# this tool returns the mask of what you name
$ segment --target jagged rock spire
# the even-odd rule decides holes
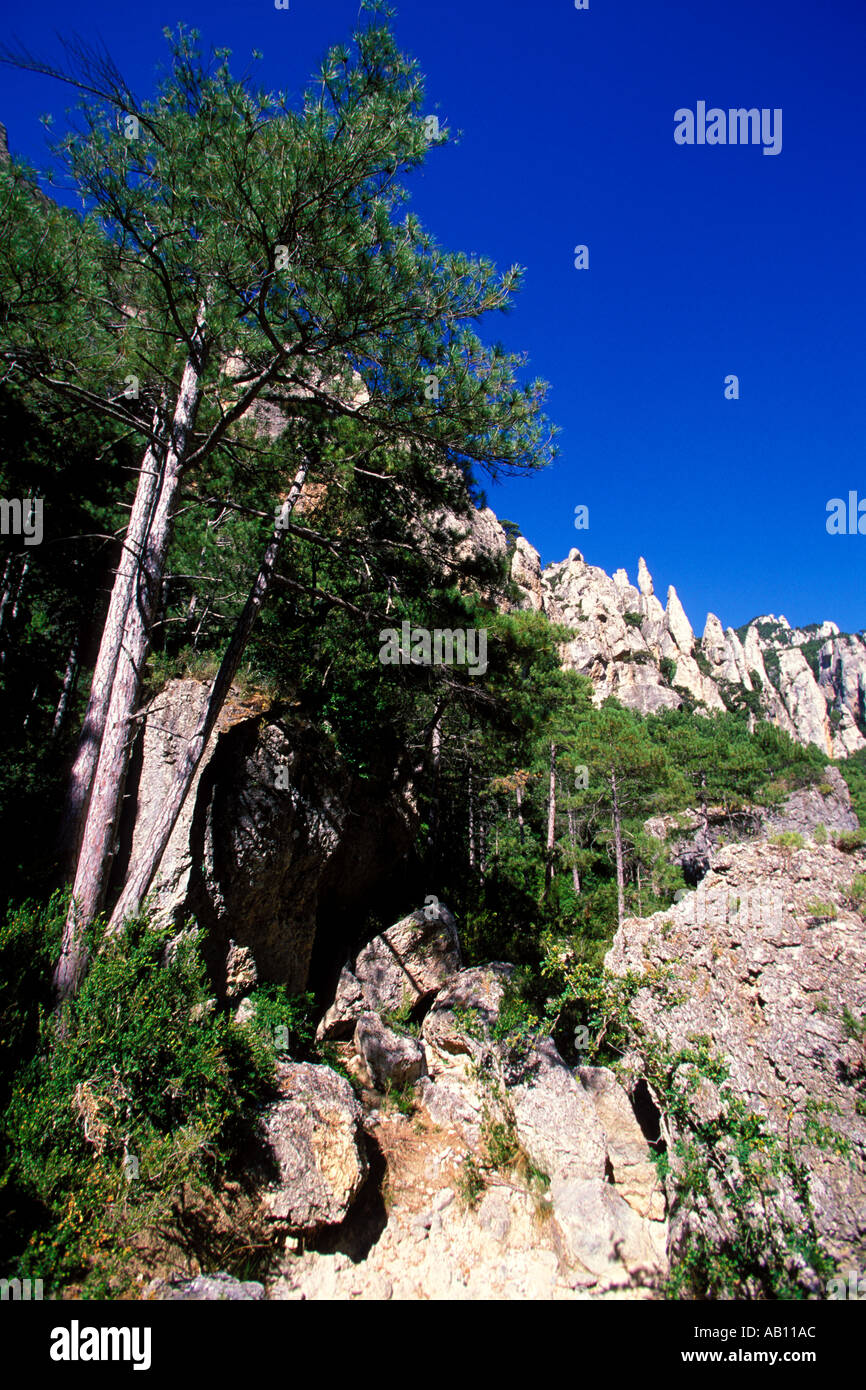
[[[694,633],[677,594],[675,587],[671,585],[668,589],[666,616],[668,629],[678,648],[685,654],[690,654],[694,645]]]
[[[638,565],[638,587],[641,594],[645,597],[651,597],[654,593],[653,581],[645,560],[643,556],[640,555]]]

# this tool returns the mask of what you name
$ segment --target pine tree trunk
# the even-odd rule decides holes
[[[574,893],[578,896],[581,891],[580,878],[576,860],[577,847],[576,824],[575,812],[573,808],[569,808],[567,813],[572,862],[571,869]]]
[[[437,719],[434,723],[431,732],[432,786],[429,841],[429,846],[435,859],[437,852],[439,824],[439,814],[442,734],[441,727],[441,719]]]
[[[103,906],[116,844],[116,835],[134,733],[134,717],[169,544],[172,518],[187,446],[200,402],[205,351],[202,341],[203,314],[201,310],[195,333],[196,354],[185,365],[161,473],[158,491],[137,572],[138,582],[131,596],[116,665],[93,784],[85,819],[69,910],[65,926],[61,954],[53,977],[60,1003],[76,993],[87,966],[82,932]]]
[[[22,565],[21,572],[14,594],[13,606],[11,612],[10,625],[16,621],[18,616],[19,607],[25,584],[26,579],[30,566],[30,562],[29,558],[25,558]]]
[[[14,584],[14,573],[17,563],[18,555],[9,555],[4,568],[2,581],[0,581],[0,631],[2,631],[6,610],[11,598]]]
[[[475,824],[475,810],[473,800],[472,773],[470,767],[468,775],[468,833],[469,867],[472,872],[476,867]]]
[[[59,832],[59,855],[64,877],[71,878],[74,873],[80,849],[88,807],[105,727],[112,687],[132,596],[136,589],[159,482],[159,464],[154,448],[151,444],[144,454],[125,538],[113,585],[75,759],[69,776]],[[154,418],[153,427],[156,434],[160,423],[158,413]]]
[[[158,820],[151,829],[143,857],[133,866],[111,917],[110,926],[115,933],[121,929],[124,919],[135,914],[141,906],[150,887],[192,784],[197,769],[233,681],[255,622],[269,590],[288,521],[304,486],[309,466],[305,460],[296,475],[289,496],[283,506],[257,575],[235,627],[212,686],[208,701],[195,732],[188,741],[183,756],[176,765],[173,784],[163,803]]]
[[[29,557],[24,557],[20,564],[20,572],[16,578],[15,573],[18,563],[18,557],[12,555],[4,573],[4,584],[2,596],[0,600],[0,631],[4,625],[4,616],[9,608],[5,621],[7,635],[11,637],[13,628],[18,615],[20,602],[30,564]],[[0,665],[4,665],[6,660],[6,641],[0,649]]]
[[[55,712],[50,736],[52,740],[56,738],[62,729],[78,672],[78,661],[80,642],[80,630],[75,635],[69,650],[61,692]]]
[[[618,914],[618,923],[621,927],[624,918],[624,866],[621,819],[616,780],[616,773],[612,770],[611,775],[612,801],[612,808],[615,844]]]
[[[548,815],[546,848],[544,895],[546,896],[549,891],[552,880],[555,845],[556,801],[556,743],[550,743],[550,752]]]
[[[518,823],[520,839],[523,840],[524,836],[524,820],[522,807],[523,803],[523,788],[518,780],[516,790],[517,819]]]

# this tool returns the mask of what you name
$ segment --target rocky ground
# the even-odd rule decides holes
[[[826,1250],[844,1267],[862,1268],[866,1253],[866,1103],[866,927],[851,882],[866,870],[866,853],[815,843],[794,849],[762,839],[712,849],[712,867],[697,889],[662,914],[624,921],[606,961],[613,976],[633,972],[646,981],[632,1002],[638,1044],[617,1072],[596,1066],[567,1067],[549,1038],[512,1036],[498,1024],[511,966],[462,967],[455,923],[444,904],[431,903],[374,939],[343,974],[318,1033],[336,1048],[343,1074],[324,1066],[285,1061],[279,1068],[280,1094],[264,1118],[268,1157],[259,1179],[260,1205],[285,1251],[263,1286],[176,1280],[150,1286],[151,1297],[570,1299],[660,1297],[666,1278],[697,1231],[721,1244],[726,1238],[724,1202],[687,1208],[676,1199],[677,1163],[663,1179],[649,1141],[663,1139],[672,1155],[681,1132],[664,1095],[647,1107],[647,1043],[672,1055],[705,1037],[726,1068],[724,1085],[683,1065],[672,1083],[689,1088],[699,1124],[712,1126],[740,1103],[806,1163],[814,1223]],[[761,1197],[773,1220],[796,1220],[799,1210],[783,1177]],[[820,1292],[804,1263],[804,1292]]]

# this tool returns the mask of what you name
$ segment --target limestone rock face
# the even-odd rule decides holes
[[[536,611],[542,610],[544,603],[539,553],[520,535],[516,542],[511,564],[511,578],[524,591],[525,601],[523,605]]]
[[[802,653],[796,647],[781,652],[779,656],[780,679],[779,690],[800,738],[805,742],[815,744],[832,757],[833,753],[833,743],[826,702]]]
[[[666,840],[669,860],[684,869],[687,881],[693,884],[702,879],[711,866],[715,854],[723,842],[754,840],[760,834],[767,836],[792,831],[810,838],[821,824],[828,831],[850,831],[858,828],[857,817],[852,808],[848,785],[839,770],[829,765],[824,770],[824,782],[795,790],[779,807],[734,811],[722,806],[707,806],[706,826],[701,811],[691,808],[673,815],[653,817],[644,822],[644,829],[656,838]]]
[[[548,1178],[553,1224],[571,1267],[582,1273],[587,1285],[631,1287],[635,1280],[657,1283],[665,1269],[665,1199],[647,1145],[632,1114],[631,1129],[626,1122],[631,1104],[610,1074],[607,1102],[610,1115],[617,1113],[619,1129],[609,1120],[612,1148],[597,1104],[600,1085],[588,1086],[566,1066],[550,1038],[538,1037],[513,1048],[506,1036],[498,1039],[493,1031],[512,968],[501,963],[462,971],[438,996],[423,1028],[430,1077],[420,1094],[424,1108],[434,1121],[462,1133],[475,1149],[483,1148],[490,1124],[512,1132],[528,1160]],[[621,1192],[616,1175],[609,1182],[613,1153],[626,1186]]]
[[[519,1140],[534,1163],[551,1178],[563,1182],[592,1180],[601,1182],[604,1178],[606,1151],[603,1132],[588,1092],[565,1065],[550,1039],[541,1039],[519,1072],[519,1080],[508,1090]]]
[[[460,951],[454,919],[446,906],[437,902],[408,916],[371,941],[358,955],[354,973],[361,986],[364,1001],[368,1009],[394,1011],[436,993],[460,967]]]
[[[836,623],[824,622],[805,629],[792,629],[785,619],[772,616],[755,619],[748,629],[744,649],[748,668],[759,675],[763,687],[761,701],[769,717],[802,743],[814,742],[831,757],[843,759],[866,745],[866,642],[863,634],[840,634]]]
[[[291,1231],[306,1232],[341,1222],[359,1193],[369,1170],[361,1126],[361,1110],[349,1082],[328,1067],[302,1063],[283,1063],[278,1070],[279,1099],[270,1106],[264,1118],[265,1140],[277,1173],[262,1191],[262,1204],[269,1217]]]
[[[678,596],[674,586],[669,586],[666,614],[668,628],[677,646],[684,655],[690,655],[694,646],[694,634]]]
[[[198,770],[155,880],[152,894],[159,916],[178,923],[191,915],[206,934],[205,955],[220,993],[245,987],[236,976],[240,960],[263,981],[278,981],[298,992],[306,987],[314,938],[320,927],[358,905],[393,869],[394,857],[410,846],[418,819],[408,786],[376,796],[340,765],[326,736],[307,725],[291,726],[269,719],[262,699],[243,700],[234,695],[228,700]],[[172,681],[149,705],[141,746],[140,765],[128,784],[138,806],[131,842],[116,865],[121,875],[148,843],[152,825],[171,784],[177,759],[197,723],[207,697],[208,686],[194,680]]]
[[[368,1011],[363,1013],[357,1021],[354,1037],[355,1049],[365,1065],[367,1073],[373,1086],[380,1091],[385,1089],[389,1082],[397,1088],[416,1081],[426,1072],[424,1050],[414,1038],[401,1034],[384,1024],[377,1014]]]
[[[639,1215],[661,1222],[665,1216],[665,1196],[656,1165],[651,1161],[647,1141],[637,1121],[633,1107],[610,1069],[603,1067],[581,1067],[578,1074],[583,1088],[591,1100],[602,1128],[607,1156],[612,1169],[614,1182],[620,1195]]]
[[[713,868],[699,886],[671,908],[646,919],[627,919],[618,931],[605,963],[616,973],[669,971],[673,990],[661,993],[650,983],[637,994],[633,1009],[647,1035],[674,1055],[692,1046],[694,1037],[709,1037],[729,1072],[724,1085],[714,1078],[697,1101],[707,1114],[726,1113],[732,1097],[758,1116],[806,1166],[817,1232],[829,1253],[846,1267],[862,1268],[866,1253],[866,1117],[862,1111],[866,1065],[862,1041],[846,1020],[866,1016],[866,922],[852,907],[848,889],[853,875],[866,869],[866,852],[846,855],[830,845],[790,851],[762,842],[727,846],[713,856]],[[722,1194],[717,1215],[696,1209],[676,1219],[670,1238],[674,1253],[699,1229],[712,1240],[722,1240],[732,1217]],[[773,1221],[800,1221],[789,1181],[783,1176],[767,1200]],[[635,1079],[642,1071],[638,1053],[625,1066]],[[800,1270],[804,1288],[818,1288],[807,1268]],[[691,1067],[683,1067],[683,1086],[695,1082]]]
[[[376,940],[401,944],[404,963],[411,955],[415,977],[444,976],[422,1022],[421,1047],[368,1007],[355,1022],[354,1060],[377,1089],[413,1083],[416,1106],[412,1123],[374,1092],[362,1090],[360,1118],[386,1168],[387,1204],[385,1212],[366,1187],[332,1237],[317,1239],[318,1251],[295,1255],[268,1288],[271,1298],[637,1298],[654,1296],[666,1272],[666,1211],[663,1190],[629,1101],[612,1074],[597,1068],[573,1075],[548,1037],[513,1035],[500,1027],[500,1010],[514,968],[502,962],[459,970],[459,957],[441,951],[442,920],[426,924],[419,912]],[[307,1126],[295,1112],[287,1116],[293,1159],[284,1143],[280,1191],[319,1191],[318,1168],[347,1166],[344,1160],[327,1165],[313,1153],[313,1138],[323,1125],[334,1082],[327,1083],[322,1100],[317,1079],[312,1100],[304,1094],[304,1114],[313,1109]],[[337,991],[349,1011],[356,1009],[360,978],[345,969]],[[491,1174],[468,1205],[463,1195],[468,1163]],[[337,1143],[342,1154],[353,1115],[342,1110],[343,1094],[336,1122]],[[281,1073],[306,1089],[309,1075],[326,1069],[289,1067]],[[293,1229],[300,1229],[302,1201],[282,1199]],[[320,1223],[333,1208],[319,1199],[310,1218]],[[492,1163],[492,1143],[513,1156]],[[398,997],[387,987],[379,994],[385,1008]],[[444,919],[447,945],[453,923],[449,913]],[[328,1120],[328,1145],[334,1141],[335,1121]]]
[[[831,758],[847,757],[866,745],[866,641],[863,634],[840,634],[835,623],[825,622],[806,629],[793,629],[784,617],[759,617],[750,624],[743,639],[733,628],[724,629],[716,614],[708,614],[702,639],[696,650],[694,632],[674,586],[670,586],[664,609],[655,594],[652,576],[643,557],[639,558],[637,587],[631,584],[626,568],[618,568],[613,575],[587,563],[581,551],[573,549],[566,560],[546,567],[536,587],[534,562],[527,568],[525,553],[534,553],[526,542],[514,559],[514,575],[525,588],[526,597],[520,606],[540,607],[552,621],[570,627],[574,633],[561,649],[563,665],[592,679],[597,704],[611,695],[642,715],[682,705],[684,695],[705,709],[724,711],[739,693],[757,697],[763,715],[801,743],[814,743]]]
[[[693,656],[694,636],[675,590],[670,591],[666,610],[653,593],[653,580],[642,556],[638,568],[638,588],[632,585],[625,569],[618,570],[612,578],[599,568],[587,564],[578,550],[572,550],[567,561],[547,567],[542,576],[543,609],[553,621],[573,628],[574,636],[562,647],[563,666],[591,677],[596,704],[613,695],[629,708],[645,715],[663,708],[678,708],[682,703],[681,689],[709,708],[724,709],[724,703],[715,683],[701,671]],[[666,658],[673,663],[672,680],[662,675],[661,664]]]
[[[646,597],[651,597],[654,593],[653,581],[643,556],[639,557],[638,572],[638,586],[641,594]]]
[[[767,814],[766,825],[770,833],[795,832],[810,836],[818,825],[824,825],[828,831],[849,831],[858,829],[858,819],[852,808],[848,785],[838,769],[828,765],[824,771],[824,789],[819,785],[797,789],[779,809]]]
[[[497,962],[489,965],[461,970],[437,995],[424,1021],[421,1033],[431,1085],[423,1089],[424,1104],[435,1122],[458,1125],[473,1144],[478,1142],[486,1097],[478,1080],[478,1069],[491,1045],[491,1028],[495,1024],[504,992],[514,969],[509,964]]]
[[[723,630],[720,621],[713,613],[708,614],[701,645],[702,652],[709,663],[714,680],[723,680],[733,684],[741,684],[750,692],[753,688],[747,658],[742,644],[737,634],[730,628]]]

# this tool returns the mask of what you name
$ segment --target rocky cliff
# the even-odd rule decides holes
[[[203,757],[151,890],[160,917],[180,924],[191,916],[206,931],[206,958],[219,995],[233,997],[232,964],[241,952],[249,952],[261,979],[281,981],[294,990],[307,989],[316,944],[325,976],[334,970],[327,947],[344,952],[346,913],[357,922],[379,886],[395,881],[395,865],[410,847],[418,828],[409,775],[388,768],[381,785],[362,781],[343,765],[326,734],[307,723],[276,717],[260,697],[243,698],[233,689]],[[194,679],[174,680],[151,701],[129,789],[131,836],[116,864],[119,880],[145,844],[172,779],[178,754],[200,717],[210,687]]]
[[[806,1245],[807,1226],[839,1266],[861,1268],[866,1254],[866,932],[855,877],[866,869],[866,855],[814,843],[799,849],[761,842],[727,846],[712,854],[712,867],[697,889],[667,910],[645,919],[627,919],[617,933],[606,963],[616,974],[634,973],[643,982],[633,1002],[632,1052],[625,1058],[620,1080],[633,1086],[646,1079],[668,1093],[655,1098],[663,1111],[671,1165],[669,1195],[692,1181],[686,1172],[696,1141],[709,1139],[702,1191],[674,1199],[667,1254],[674,1263],[697,1244],[716,1250],[743,1244],[743,1224],[765,1223],[772,1241],[785,1230],[793,1284],[821,1297],[821,1283]],[[688,1107],[678,1105],[677,1094],[688,1096]],[[808,1189],[797,1188],[805,1171]]]
[[[639,559],[636,586],[623,568],[612,575],[586,561],[576,548],[565,559],[542,570],[538,554],[522,536],[511,553],[511,578],[517,586],[517,605],[544,611],[552,621],[566,625],[575,633],[563,648],[563,665],[592,678],[598,703],[610,695],[641,714],[688,703],[708,711],[744,707],[778,725],[800,743],[817,745],[829,758],[844,758],[866,746],[866,632],[843,635],[832,621],[793,630],[784,617],[758,617],[740,629],[725,628],[713,613],[708,613],[701,640],[697,639],[674,586],[669,586],[664,606],[655,594],[652,578],[643,556]],[[506,553],[507,540],[491,512],[478,513],[479,544]]]

